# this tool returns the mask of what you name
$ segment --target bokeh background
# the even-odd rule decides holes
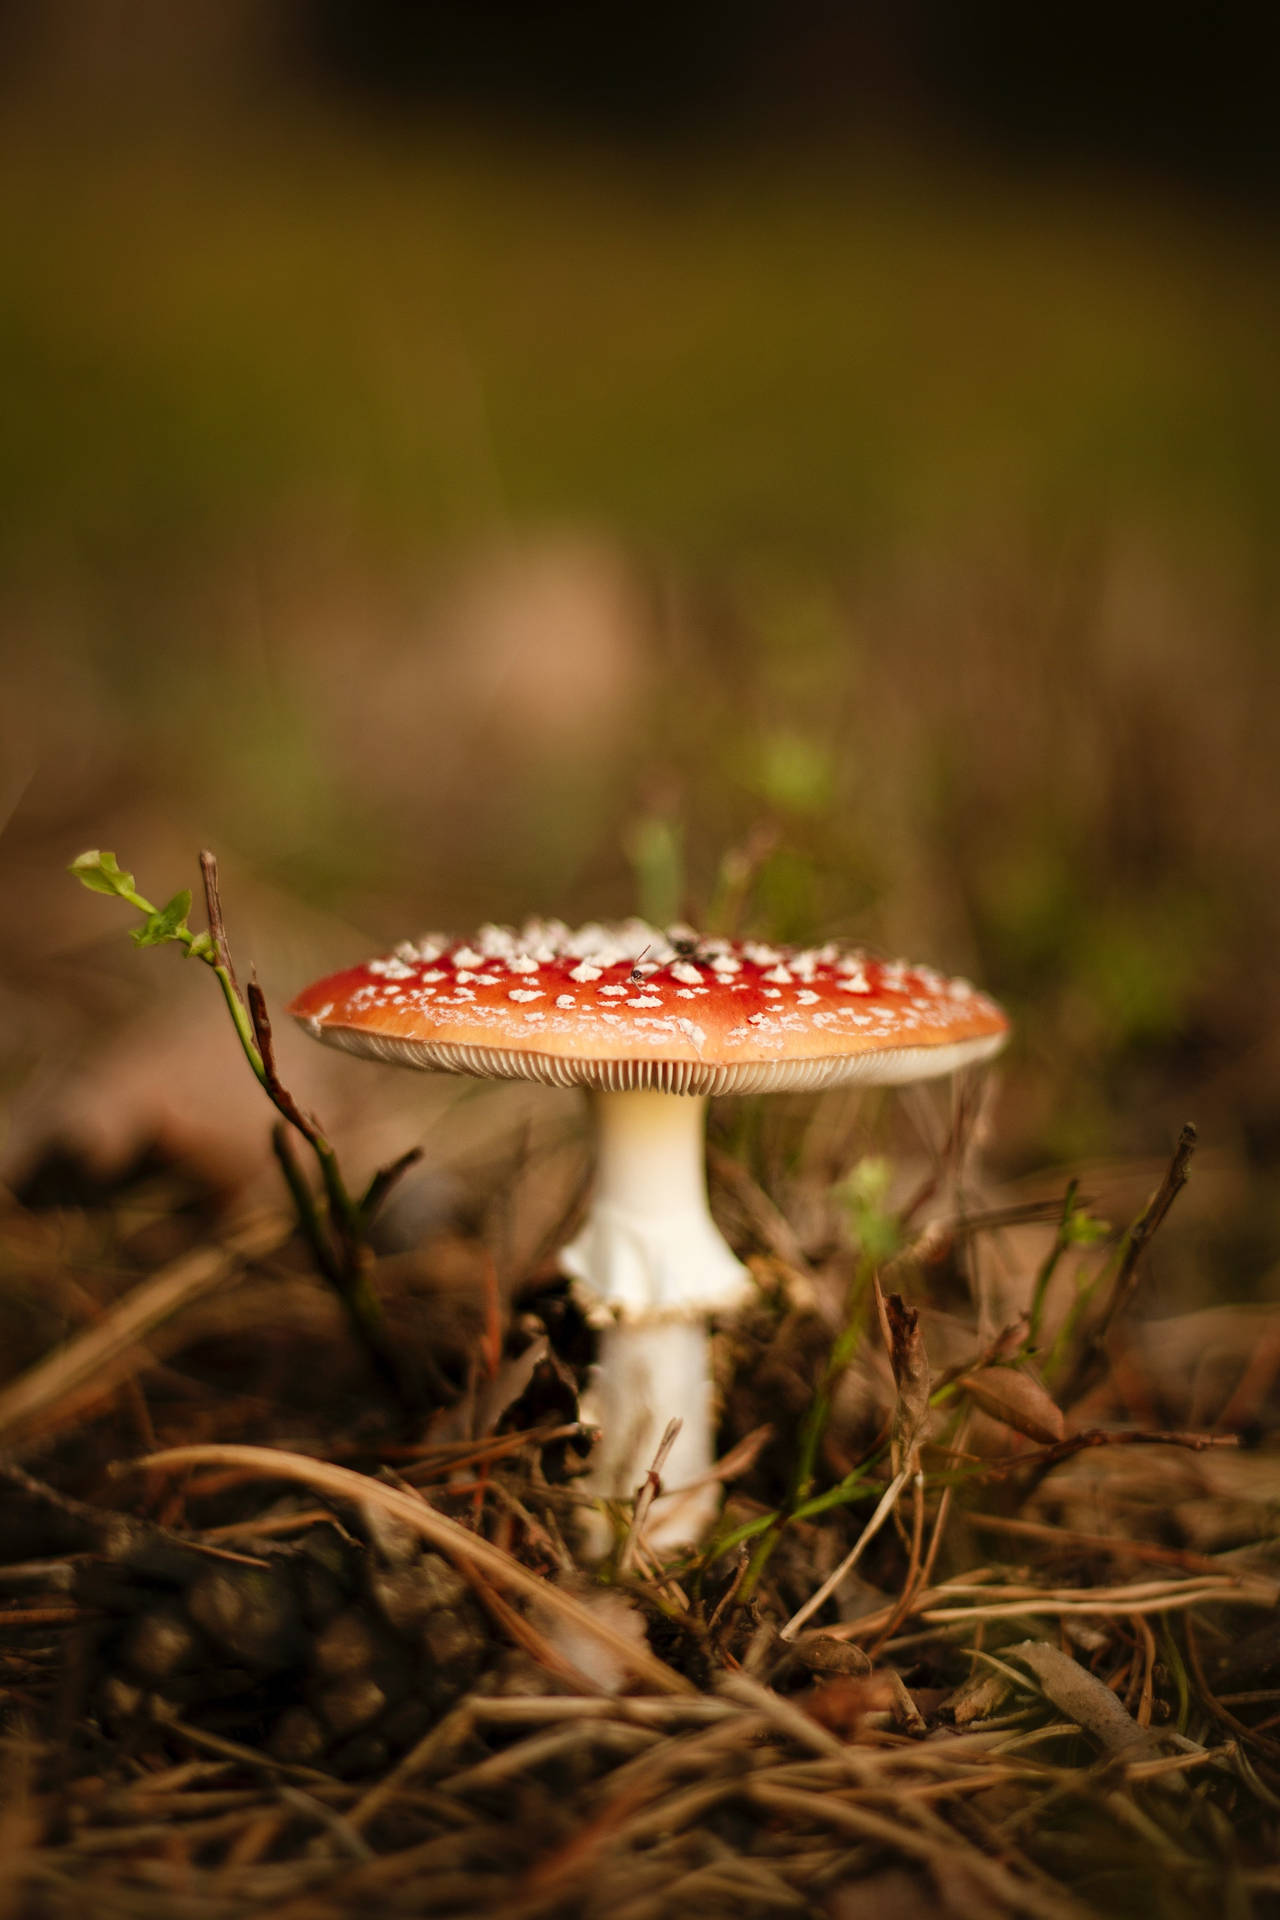
[[[711,917],[780,939],[848,935],[976,977],[1007,1001],[1018,1024],[986,1142],[993,1179],[1044,1191],[1069,1167],[1129,1169],[1138,1194],[1189,1116],[1203,1140],[1175,1281],[1184,1299],[1273,1293],[1280,1240],[1280,828],[1274,527],[1280,494],[1280,180],[1266,47],[1231,5],[1207,19],[1084,4],[1056,31],[1009,6],[745,4],[399,6],[299,0],[9,0],[0,10],[0,611],[4,664],[0,735],[0,1176],[31,1201],[117,1174],[155,1141],[237,1194],[267,1178],[266,1117],[199,969],[127,946],[124,911],[78,891],[63,870],[84,845],[112,847],[157,900],[194,881],[197,847],[218,849],[235,950],[274,995],[411,933],[539,913]],[[285,1036],[287,1074],[361,1160],[421,1135],[440,1170],[510,1127],[514,1095],[475,1098],[337,1059]]]

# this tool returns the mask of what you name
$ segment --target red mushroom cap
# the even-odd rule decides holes
[[[1006,1040],[1009,1021],[995,1002],[966,983],[904,962],[885,963],[837,942],[809,950],[696,936],[680,928],[665,932],[633,921],[572,931],[558,922],[531,922],[520,930],[487,926],[468,941],[433,936],[329,977],[306,989],[288,1009],[313,1036],[357,1054],[430,1069],[614,1090],[646,1089],[693,1094],[812,1088],[847,1082],[900,1083],[939,1075],[995,1054]]]

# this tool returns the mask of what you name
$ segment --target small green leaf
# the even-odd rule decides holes
[[[164,908],[150,914],[142,926],[133,930],[131,937],[138,947],[150,947],[177,940],[186,929],[186,918],[190,910],[192,897],[190,891],[184,889],[173,897]]]
[[[870,1155],[861,1159],[843,1183],[842,1192],[849,1205],[857,1209],[883,1210],[890,1190],[893,1172],[891,1163],[886,1156]]]
[[[68,869],[89,891],[126,898],[135,890],[134,876],[120,868],[112,851],[89,850],[78,856]]]
[[[217,956],[213,941],[208,932],[200,932],[193,936],[186,950],[186,957],[199,959],[212,963],[216,961]]]
[[[1086,1208],[1073,1208],[1063,1228],[1063,1237],[1069,1245],[1091,1245],[1104,1238],[1111,1232],[1111,1224],[1090,1214]]]
[[[902,1239],[901,1224],[887,1203],[892,1179],[892,1167],[887,1158],[871,1155],[863,1160],[837,1189],[837,1195],[848,1207],[855,1236],[863,1253],[877,1265],[884,1264],[900,1250]]]

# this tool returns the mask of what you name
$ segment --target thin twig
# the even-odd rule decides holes
[[[865,1548],[892,1513],[903,1488],[914,1471],[914,1464],[909,1464],[898,1472],[890,1483],[854,1546],[816,1591],[792,1616],[780,1631],[780,1638],[791,1641],[812,1615],[819,1609],[853,1569]]]
[[[219,965],[224,968],[238,997],[242,997],[227,939],[221,904],[217,860],[212,850],[202,849],[198,856],[205,899],[208,929]]]
[[[816,1794],[751,1781],[743,1788],[748,1800],[759,1805],[763,1810],[844,1829],[917,1859],[936,1872],[940,1884],[946,1885],[956,1863],[955,1835],[948,1831],[945,1840],[915,1833],[893,1814],[876,1812],[830,1794]],[[1029,1916],[1029,1920],[1084,1920],[1084,1910],[1070,1897],[1030,1884],[971,1847],[963,1851],[964,1871],[982,1887],[985,1897],[994,1902],[994,1911],[1006,1910]]]
[[[271,1145],[292,1200],[299,1225],[316,1264],[323,1277],[336,1289],[341,1289],[341,1273],[335,1252],[327,1235],[312,1192],[305,1179],[291,1148],[288,1129],[284,1121],[278,1121],[271,1127]]]
[[[1095,1428],[1082,1431],[1036,1451],[1012,1456],[1004,1461],[987,1463],[973,1478],[980,1479],[1003,1478],[1030,1466],[1045,1470],[1084,1451],[1111,1446],[1125,1447],[1168,1446],[1194,1452],[1222,1449],[1239,1449],[1242,1443],[1240,1436],[1235,1434],[1209,1434],[1172,1431],[1118,1430]]]
[[[633,1566],[649,1511],[662,1489],[661,1473],[667,1458],[684,1422],[677,1417],[668,1422],[651,1465],[637,1493],[631,1522],[619,1556],[618,1567],[619,1574],[624,1574]]]
[[[1071,1243],[1071,1224],[1076,1205],[1078,1179],[1072,1178],[1066,1187],[1056,1234],[1048,1252],[1045,1256],[1037,1273],[1033,1285],[1026,1337],[1029,1347],[1034,1348],[1038,1343],[1048,1289],[1061,1258]]]
[[[280,1113],[307,1141],[318,1153],[331,1152],[317,1122],[303,1111],[280,1079],[275,1059],[272,1027],[264,993],[256,979],[251,979],[247,991],[247,1002],[255,1038],[263,1064],[265,1089]]]
[[[387,1165],[375,1171],[357,1205],[357,1212],[362,1230],[370,1226],[394,1187],[404,1175],[423,1159],[423,1149],[419,1146],[413,1146]]]
[[[954,1493],[954,1486],[948,1485],[942,1490],[927,1553],[921,1565],[919,1549],[919,1531],[923,1509],[923,1489],[917,1486],[916,1497],[917,1526],[913,1539],[911,1563],[896,1604],[881,1634],[868,1650],[869,1657],[874,1661],[881,1649],[911,1612],[918,1593],[929,1585],[951,1509]],[[966,1409],[956,1443],[962,1444],[972,1413]]]
[[[1141,1260],[1189,1176],[1190,1163],[1197,1143],[1197,1129],[1189,1122],[1181,1130],[1171,1160],[1158,1187],[1144,1211],[1127,1231],[1113,1287],[1095,1322],[1084,1339],[1056,1397],[1067,1408],[1078,1402],[1103,1373],[1106,1364],[1105,1343],[1112,1324],[1127,1304],[1136,1286]]]

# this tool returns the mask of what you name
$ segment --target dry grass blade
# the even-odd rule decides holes
[[[683,1424],[679,1417],[668,1422],[651,1465],[637,1493],[631,1521],[619,1558],[619,1572],[625,1574],[633,1567],[643,1538],[647,1515],[662,1490],[661,1475],[668,1456]]]
[[[478,1697],[470,1703],[475,1722],[504,1727],[538,1726],[560,1720],[602,1719],[624,1721],[630,1724],[677,1729],[715,1723],[734,1718],[735,1709],[728,1703],[710,1696],[691,1693],[679,1696],[662,1698],[628,1696],[622,1699],[592,1695],[567,1695],[501,1698]]]
[[[901,1470],[890,1483],[855,1544],[840,1563],[803,1605],[797,1610],[781,1629],[780,1637],[785,1640],[793,1639],[803,1626],[836,1590],[856,1565],[865,1549],[889,1517],[914,1469],[911,1464]]]
[[[891,1453],[894,1475],[858,1539],[840,1563],[780,1630],[782,1639],[791,1640],[853,1570],[868,1545],[894,1511],[907,1481],[918,1476],[919,1442],[929,1414],[930,1370],[920,1326],[920,1310],[909,1307],[899,1294],[884,1295],[878,1274],[873,1274],[873,1291],[897,1392],[891,1428]],[[919,1562],[923,1516],[922,1491],[918,1487],[914,1544],[909,1581],[914,1579]]]
[[[993,1910],[1027,1915],[1028,1920],[1088,1920],[1087,1911],[1064,1894],[1026,1881],[1004,1865],[987,1859],[974,1848],[960,1848],[952,1831],[935,1836],[918,1833],[898,1819],[828,1793],[820,1794],[761,1781],[749,1783],[745,1790],[750,1801],[765,1811],[787,1815],[807,1824],[834,1826],[858,1837],[875,1841],[897,1854],[904,1854],[927,1867],[941,1887],[946,1885],[962,1852],[965,1872],[978,1882]]]
[[[725,1675],[719,1685],[723,1695],[760,1714],[787,1739],[816,1754],[841,1760],[848,1753],[843,1743],[799,1707],[744,1673]]]
[[[1280,1600],[1280,1583],[1265,1576],[1243,1572],[1106,1587],[1039,1588],[1031,1585],[949,1582],[917,1594],[911,1609],[911,1618],[949,1628],[998,1619],[1029,1619],[1037,1616],[1109,1618],[1119,1614],[1142,1616],[1172,1612],[1204,1604],[1239,1605],[1269,1610]],[[834,1624],[824,1629],[830,1637],[845,1640],[878,1636],[896,1618],[897,1601],[853,1621]]]
[[[226,1237],[225,1243],[187,1253],[126,1295],[94,1325],[32,1367],[0,1393],[0,1438],[10,1442],[37,1427],[47,1427],[61,1412],[79,1404],[85,1392],[98,1399],[135,1371],[139,1361],[133,1351],[149,1332],[246,1263],[266,1256],[284,1243],[293,1231],[292,1222],[276,1213],[256,1217]]]
[[[1032,1593],[1008,1602],[985,1602],[966,1607],[919,1606],[919,1618],[938,1623],[1008,1619],[1037,1614],[1110,1616],[1117,1601],[1103,1589],[1070,1597]],[[1275,1604],[1275,1583],[1261,1582],[1245,1590],[1229,1579],[1216,1583],[1195,1584],[1191,1583],[1174,1584],[1143,1599],[1122,1602],[1128,1611],[1139,1616],[1180,1610],[1209,1602],[1220,1605],[1234,1603],[1254,1607],[1267,1607]]]
[[[646,1649],[639,1647],[567,1593],[561,1591],[500,1548],[436,1511],[420,1498],[347,1469],[276,1449],[233,1444],[176,1447],[146,1457],[136,1464],[145,1469],[205,1466],[239,1469],[258,1476],[299,1482],[335,1499],[378,1508],[455,1561],[465,1573],[470,1564],[480,1568],[499,1585],[534,1600],[610,1650],[626,1670],[661,1693],[692,1692],[691,1684]]]

